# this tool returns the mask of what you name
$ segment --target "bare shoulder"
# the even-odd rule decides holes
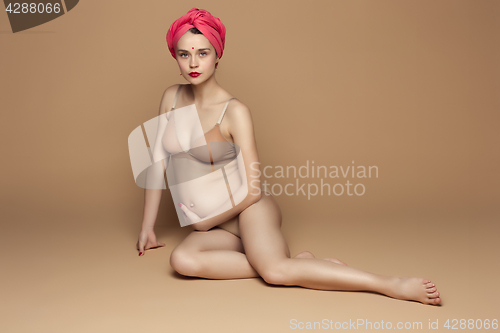
[[[168,112],[172,107],[176,92],[180,88],[181,84],[177,84],[167,87],[162,96],[160,106],[159,114],[162,114]]]
[[[236,99],[232,99],[229,104],[227,108],[225,117],[227,117],[227,130],[228,134],[232,137],[233,141],[240,146],[244,146],[244,142],[252,142],[254,137],[254,126],[251,112],[248,106],[242,102]]]
[[[238,99],[234,99],[229,102],[227,109],[225,117],[228,117],[228,122],[235,126],[241,126],[248,125],[252,126],[253,120],[252,122],[252,117],[251,112],[248,106],[239,100]]]

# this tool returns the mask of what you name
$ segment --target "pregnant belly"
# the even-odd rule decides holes
[[[233,207],[230,199],[228,186],[227,186],[221,168],[204,176],[179,184],[170,187],[172,197],[177,208],[179,203],[184,204],[188,209],[192,211],[202,219],[211,214],[217,209],[221,213],[230,209]],[[232,193],[238,190],[242,183],[237,168],[231,167],[230,163],[225,168],[226,175],[231,186],[230,191]]]

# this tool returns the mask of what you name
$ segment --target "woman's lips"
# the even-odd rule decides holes
[[[193,72],[188,74],[192,77],[196,77],[200,75],[201,75],[201,73]]]

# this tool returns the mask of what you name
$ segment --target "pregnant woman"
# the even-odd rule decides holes
[[[170,52],[178,64],[181,74],[189,83],[184,85],[174,85],[166,89],[161,100],[159,116],[164,121],[154,146],[155,152],[164,154],[166,163],[162,163],[182,226],[189,225],[194,229],[171,253],[170,264],[179,274],[212,279],[232,279],[262,277],[268,284],[294,286],[323,290],[374,291],[397,299],[417,301],[426,304],[436,305],[441,303],[438,290],[430,280],[416,277],[394,277],[375,274],[351,267],[335,258],[319,259],[307,250],[291,258],[287,244],[281,232],[282,215],[275,198],[261,186],[258,155],[251,114],[247,106],[221,87],[216,80],[216,69],[223,54],[226,30],[220,20],[204,10],[194,8],[173,23],[167,34],[167,41]],[[166,245],[157,241],[153,230],[163,189],[146,188],[143,224],[137,245],[140,257],[146,250]]]

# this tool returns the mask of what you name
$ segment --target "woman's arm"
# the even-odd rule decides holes
[[[173,103],[173,101],[178,85],[174,85],[166,89],[162,97],[159,110],[158,129],[157,129],[155,141],[152,148],[153,162],[154,164],[147,170],[143,217],[142,228],[143,231],[148,231],[153,230],[159,209],[160,204],[163,191],[158,184],[165,181],[163,174],[168,167],[169,154],[164,149],[161,141],[166,125],[162,122],[166,122],[166,111]]]
[[[241,201],[235,207],[220,213],[220,208],[216,208],[213,213],[203,220],[193,224],[194,230],[206,231],[234,217],[253,204],[261,198],[260,183],[260,169],[255,167],[255,165],[260,165],[255,137],[252,117],[249,108],[236,99],[235,102],[225,116],[229,126],[229,131],[236,145],[240,147],[240,152],[243,158],[238,158],[238,167],[242,181],[246,181],[246,184],[242,184],[239,189],[232,193],[235,202]],[[240,199],[245,196],[243,200]]]

